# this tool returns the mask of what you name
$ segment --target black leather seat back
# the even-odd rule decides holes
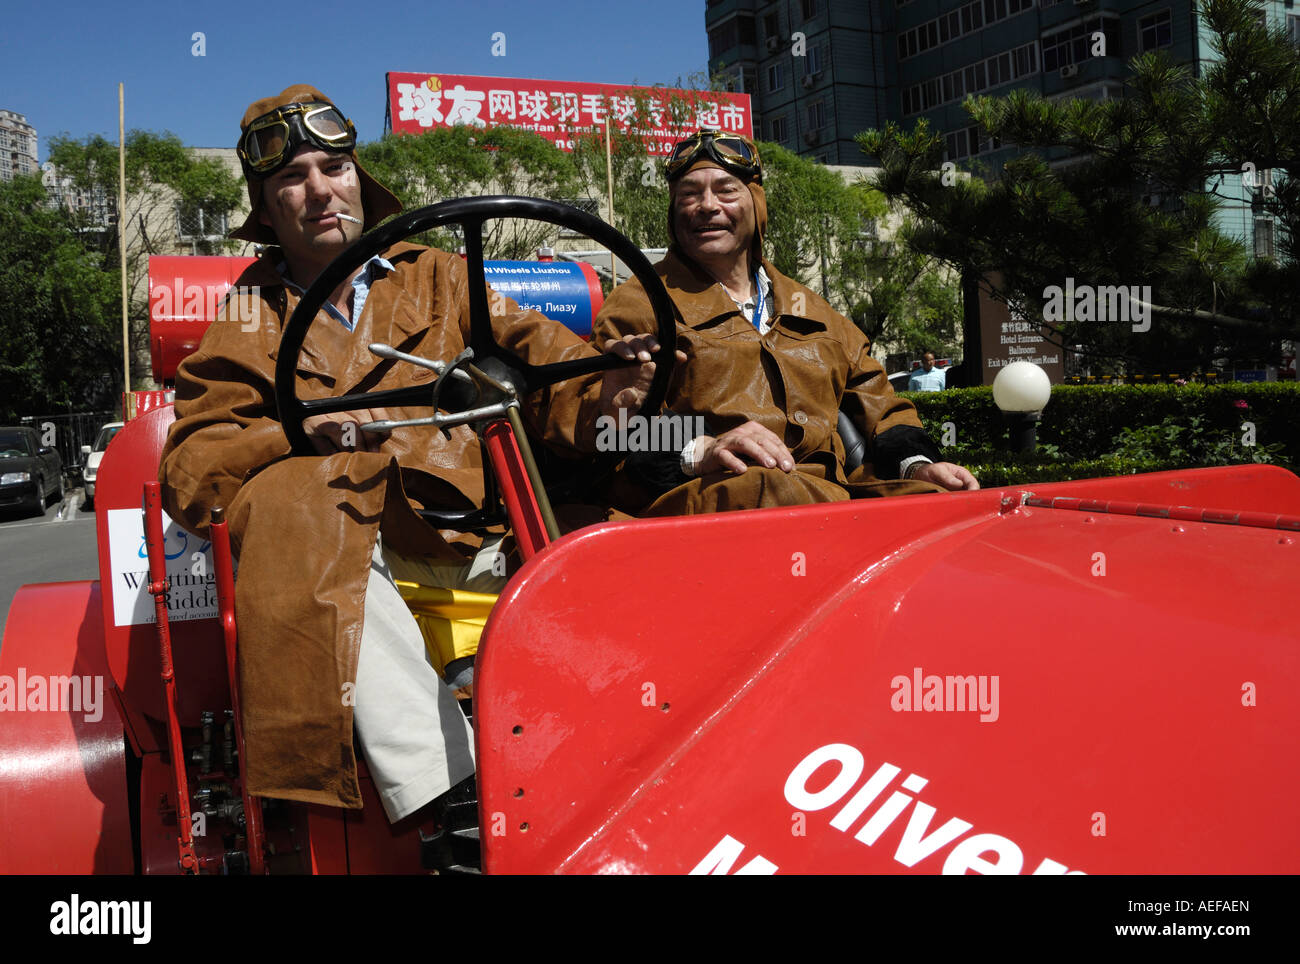
[[[841,410],[838,414],[837,430],[844,444],[846,452],[845,463],[845,473],[851,472],[862,465],[865,459],[866,449],[866,441],[857,430],[847,415]]]

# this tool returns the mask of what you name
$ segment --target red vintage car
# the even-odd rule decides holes
[[[366,806],[360,813],[250,797],[243,789],[231,564],[221,525],[213,528],[213,572],[168,584],[165,557],[203,548],[164,534],[153,478],[172,410],[164,403],[130,420],[105,457],[97,490],[100,580],[23,587],[11,607],[0,657],[0,680],[22,704],[0,714],[0,873],[419,872],[430,858],[442,869],[514,873],[777,873],[1275,874],[1300,872],[1295,749],[1300,742],[1300,641],[1293,595],[1300,583],[1300,478],[1275,467],[1255,465],[594,526],[554,540],[538,501],[541,490],[501,409],[484,416],[503,507],[529,559],[503,591],[482,637],[474,691],[478,791],[450,805],[440,827],[390,827],[362,769]],[[557,205],[516,199],[480,199],[419,210],[368,234],[314,284],[284,335],[289,373],[316,307],[336,281],[393,240],[455,220],[465,225],[471,274],[483,278],[477,226],[487,216],[535,216],[581,230],[612,248],[653,291],[663,342],[672,342],[672,313],[643,256],[601,222]],[[279,400],[287,434],[301,446],[304,404],[285,387]],[[518,375],[523,388],[573,373],[538,369]],[[178,619],[177,593],[216,617]],[[662,400],[670,365],[662,365],[648,408]],[[501,351],[475,339],[476,364]],[[40,713],[31,706],[34,680],[45,693]],[[144,541],[149,557],[120,562]]]

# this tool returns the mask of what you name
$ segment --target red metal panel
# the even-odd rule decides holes
[[[362,810],[341,810],[347,838],[347,873],[367,875],[382,874],[401,874],[406,875],[427,873],[422,866],[419,827],[412,818],[395,825],[389,822],[368,770],[363,768],[359,774],[359,784],[363,805]],[[430,823],[425,829],[432,833],[433,827]]]
[[[190,795],[186,774],[186,759],[179,722],[175,675],[166,597],[169,590],[165,553],[160,488],[157,481],[144,482],[144,528],[149,570],[148,592],[154,597],[155,623],[160,663],[160,680],[164,694],[169,751],[174,777],[176,824],[179,836],[177,844],[181,869],[187,873],[198,873],[198,859],[194,850],[190,806]]]
[[[248,257],[201,256],[150,256],[149,264],[150,341],[154,380],[161,384],[174,378],[179,361],[196,349],[224,297],[240,275],[256,259]]]
[[[685,872],[717,863],[720,843],[739,868],[807,872],[938,872],[1005,860],[1002,870],[1108,873],[1293,873],[1300,870],[1300,832],[1291,816],[1300,782],[1289,762],[1300,739],[1300,711],[1289,697],[1300,685],[1299,633],[1290,600],[1300,580],[1300,539],[1283,531],[1001,505],[1005,489],[597,527],[559,541],[527,565],[493,614],[480,649],[476,706],[486,869],[495,872]],[[1292,512],[1300,480],[1252,468],[1034,487],[1051,494],[1153,501],[1174,483],[1203,503]],[[988,710],[957,708],[948,676],[985,685]],[[922,691],[913,710],[900,704],[918,674]],[[878,773],[883,790],[863,790]]]
[[[140,779],[140,821],[142,873],[146,875],[181,875],[181,869],[177,848],[179,830],[176,818],[175,801],[175,776],[169,761],[160,754],[153,752],[142,759]]]
[[[108,547],[110,510],[141,507],[144,482],[157,480],[159,459],[169,425],[174,421],[174,408],[170,405],[148,412],[128,422],[115,437],[100,466],[96,497],[96,522],[99,552],[100,583],[110,588],[103,593],[104,645],[113,677],[128,703],[137,711],[159,720],[165,719],[157,640],[153,624],[115,627],[111,593],[118,590],[123,577],[112,571]],[[172,631],[180,720],[183,726],[198,726],[202,710],[229,706],[222,632],[217,618],[174,622]]]
[[[1148,474],[1008,487],[1012,491],[1031,491],[1036,495],[1048,497],[1070,496],[1104,500],[1125,500],[1139,502],[1194,506],[1238,512],[1247,511],[1292,515],[1300,513],[1300,481],[1295,474],[1276,466],[1264,465],[1243,465],[1190,470],[1178,470]]]
[[[599,276],[592,265],[586,262],[577,262],[587,282],[592,309],[592,317],[587,323],[587,329],[588,333],[585,337],[589,339],[591,327],[603,306],[603,293]]]
[[[45,681],[45,711],[7,705],[0,715],[0,862],[2,874],[128,874],[134,871],[126,784],[125,745],[122,723],[109,690],[111,682],[105,660],[98,583],[89,582],[30,585],[19,590],[10,609],[0,650],[0,686],[10,687],[10,694],[33,697],[32,680]],[[49,678],[74,676],[92,680],[90,701],[81,694],[80,713],[69,700],[60,699],[61,712],[49,709]]]
[[[549,537],[545,529],[533,488],[509,422],[501,418],[488,424],[483,431],[483,436],[499,485],[501,495],[522,557],[527,560],[549,543]]]

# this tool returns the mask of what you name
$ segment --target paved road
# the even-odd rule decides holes
[[[65,502],[51,505],[41,518],[0,509],[0,632],[7,617],[9,608],[17,591],[22,585],[39,582],[72,581],[98,578],[95,513],[81,510],[82,490],[69,488]]]

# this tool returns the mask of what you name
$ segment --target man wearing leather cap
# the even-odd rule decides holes
[[[177,374],[175,415],[159,468],[167,513],[202,535],[216,507],[224,508],[239,559],[236,604],[241,646],[240,673],[250,789],[256,794],[354,808],[362,805],[353,742],[353,719],[389,819],[405,818],[473,772],[472,735],[456,702],[425,656],[423,639],[389,572],[400,563],[423,568],[426,582],[477,589],[465,574],[480,540],[431,528],[415,511],[416,506],[472,509],[484,501],[479,443],[472,428],[399,427],[380,435],[357,431],[354,423],[430,415],[429,411],[398,408],[312,416],[303,425],[319,455],[293,458],[276,412],[274,374],[281,333],[306,287],[363,232],[402,207],[356,160],[354,127],[320,91],[301,84],[250,105],[241,123],[239,153],[248,184],[252,212],[231,236],[272,246],[235,282],[240,293],[255,292],[256,324],[231,324],[220,314]],[[402,242],[371,258],[332,292],[308,334],[297,363],[298,397],[315,398],[428,384],[431,370],[374,356],[366,346],[376,341],[424,358],[448,361],[469,341],[468,273],[460,257]],[[616,344],[612,352],[644,363],[549,386],[523,400],[523,419],[549,446],[592,451],[597,415],[639,403],[653,373],[653,337]],[[592,349],[561,325],[498,297],[490,319],[497,342],[533,365],[592,355]]]
[[[667,403],[675,417],[703,417],[709,433],[691,440],[677,460],[629,458],[635,491],[621,493],[625,508],[647,514],[670,515],[844,500],[858,497],[979,488],[967,469],[944,461],[923,428],[912,403],[895,395],[862,332],[817,294],[777,271],[761,254],[768,214],[758,151],[747,137],[704,129],[677,144],[665,165],[670,192],[668,253],[656,268],[678,313],[678,346],[688,358],[674,370]],[[633,279],[614,290],[593,326],[592,344],[605,345],[648,324],[650,306],[640,282]],[[869,462],[850,472],[845,469],[845,445],[836,427],[841,408],[867,443]]]

